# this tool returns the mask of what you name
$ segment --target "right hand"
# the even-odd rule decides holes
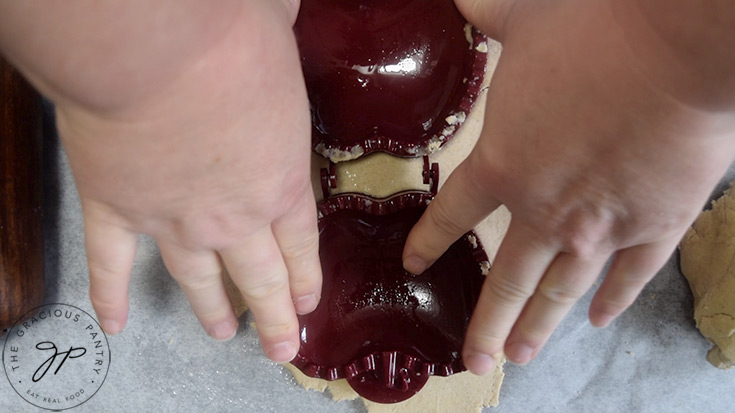
[[[546,2],[515,0],[456,0],[468,21],[503,44],[503,51],[488,94],[484,128],[472,153],[452,174],[409,235],[404,252],[405,269],[418,274],[439,257],[450,244],[503,203],[512,213],[511,223],[486,280],[466,335],[463,357],[468,368],[479,375],[490,371],[504,352],[511,361],[522,364],[534,358],[574,303],[590,288],[611,255],[615,258],[590,307],[591,323],[603,327],[626,309],[667,259],[735,155],[735,90],[729,89],[730,99],[700,107],[700,96],[693,96],[689,77],[680,77],[680,66],[666,66],[669,50],[636,7],[623,8],[624,2],[555,0]],[[732,65],[719,65],[724,80]]]

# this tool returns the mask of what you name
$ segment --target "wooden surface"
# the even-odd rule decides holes
[[[42,199],[41,104],[40,97],[13,68],[0,58],[0,330],[8,328],[25,312],[42,304],[44,293],[44,270],[42,212]]]

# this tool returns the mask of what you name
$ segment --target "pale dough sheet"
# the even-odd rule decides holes
[[[381,404],[372,402],[362,398],[350,387],[346,380],[342,379],[331,382],[306,376],[292,364],[285,365],[299,384],[308,390],[323,391],[328,389],[334,401],[352,400],[360,398],[369,413],[413,413],[458,411],[456,412],[480,412],[483,407],[499,405],[499,393],[503,378],[502,365],[498,366],[493,373],[480,377],[464,372],[447,377],[431,377],[421,391],[415,396],[402,402],[393,404]]]

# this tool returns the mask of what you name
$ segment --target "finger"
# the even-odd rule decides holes
[[[455,0],[455,3],[463,16],[476,27],[492,38],[501,40],[504,24],[516,0]]]
[[[402,256],[405,269],[414,274],[420,274],[445,252],[449,246],[498,207],[500,203],[489,195],[487,190],[478,185],[481,179],[476,172],[480,170],[476,165],[477,153],[473,151],[471,155],[455,169],[441,189],[409,233]]]
[[[277,362],[288,362],[295,357],[298,347],[298,324],[289,289],[288,273],[278,245],[269,226],[244,239],[239,245],[219,251],[234,283],[240,290],[255,319],[262,347],[269,358]]]
[[[592,285],[602,270],[610,254],[601,254],[590,257],[580,257],[565,253],[560,253],[554,260],[540,282],[535,292],[524,309],[512,330],[505,346],[505,353],[509,360],[518,364],[525,364],[536,356],[553,332],[575,303]]]
[[[679,238],[675,237],[661,241],[640,245],[618,251],[604,280],[594,297],[590,305],[589,317],[592,324],[598,327],[605,327],[633,303],[644,287],[650,281],[666,262],[677,245]]]
[[[316,206],[312,191],[307,191],[307,196],[303,197],[299,204],[288,214],[274,222],[272,226],[274,234],[287,268],[291,294],[297,314],[307,314],[315,309],[320,299],[322,276],[318,250],[319,246],[319,235],[317,225]]]
[[[227,340],[233,338],[239,325],[226,291],[222,276],[223,269],[219,258],[214,251],[190,251],[171,243],[163,241],[158,241],[159,250],[166,266],[173,277],[179,283],[200,323],[211,337],[218,340]]]
[[[124,327],[128,317],[128,292],[131,271],[137,247],[137,234],[122,226],[122,220],[107,212],[87,204],[84,209],[85,233],[85,240],[90,278],[90,299],[103,330],[109,334],[118,334]]]
[[[556,255],[556,250],[538,241],[533,231],[511,221],[509,230],[501,245],[495,260],[485,281],[479,298],[467,331],[463,352],[464,365],[475,374],[482,375],[492,370],[502,354],[507,337],[529,298],[533,295],[539,281]]]
[[[300,6],[301,0],[280,0],[280,2],[286,10],[286,13],[292,26],[294,24],[297,18]]]

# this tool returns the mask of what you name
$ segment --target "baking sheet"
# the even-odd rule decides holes
[[[704,358],[709,346],[694,327],[691,294],[674,255],[628,311],[606,329],[596,329],[587,322],[587,308],[593,292],[588,293],[566,318],[537,359],[525,367],[506,365],[506,375],[498,408],[487,408],[485,412],[690,412],[729,412],[735,409],[735,370],[721,371],[711,366]],[[303,391],[284,368],[267,360],[260,349],[249,315],[243,316],[236,338],[224,343],[212,341],[202,330],[177,285],[168,275],[152,239],[141,236],[130,288],[131,311],[127,327],[121,334],[109,337],[111,363],[105,383],[92,399],[73,410],[81,412],[152,411],[277,412],[286,411],[364,412],[360,401],[333,403],[327,394]],[[59,302],[74,305],[94,314],[89,300],[81,210],[67,162],[47,112],[45,130],[45,224],[47,293],[46,302]],[[0,375],[0,412],[32,412],[41,410],[22,400]],[[716,191],[723,191],[726,181],[735,178],[732,167]]]

